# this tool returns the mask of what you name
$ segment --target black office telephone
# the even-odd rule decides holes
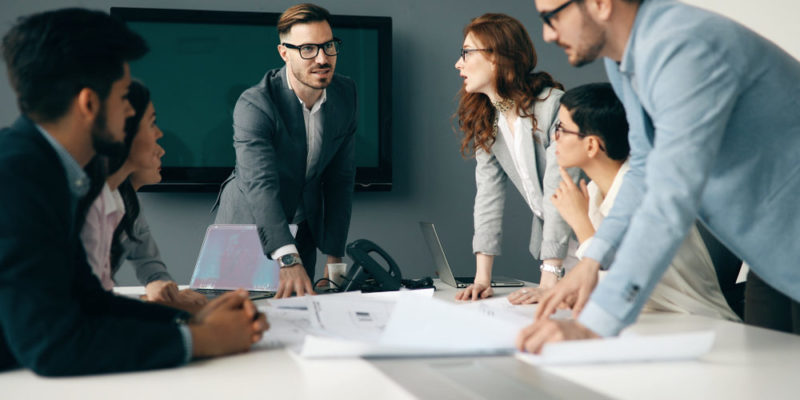
[[[341,291],[355,291],[360,290],[366,292],[388,291],[397,290],[402,287],[402,276],[400,270],[394,260],[384,250],[374,243],[365,239],[359,239],[347,245],[346,252],[353,262],[348,273],[343,279]],[[388,270],[372,257],[369,253],[377,253],[388,266]]]

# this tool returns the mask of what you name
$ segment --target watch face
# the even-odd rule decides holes
[[[293,254],[288,254],[283,256],[279,259],[281,267],[282,266],[290,266],[292,265],[301,263],[301,261],[299,257]]]

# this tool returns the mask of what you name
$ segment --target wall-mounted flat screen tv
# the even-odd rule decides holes
[[[262,79],[266,71],[284,65],[277,51],[279,40],[276,28],[279,13],[211,11],[113,7],[110,14],[125,21],[130,28],[144,37],[151,50],[144,58],[131,63],[132,75],[147,84],[157,110],[159,127],[165,132],[160,142],[166,152],[162,160],[162,183],[142,188],[151,191],[215,191],[232,170],[236,160],[232,140],[232,112],[239,95]],[[391,189],[391,17],[335,16],[330,19],[334,35],[343,40],[343,46],[337,60],[336,73],[350,77],[356,82],[358,101],[358,126],[356,134],[356,190],[386,191]]]

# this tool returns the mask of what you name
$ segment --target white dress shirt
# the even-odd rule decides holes
[[[533,140],[531,119],[518,116],[514,122],[513,133],[503,113],[498,113],[498,129],[503,136],[507,145],[516,169],[521,179],[524,190],[523,196],[530,209],[537,217],[542,218],[543,212],[539,204],[533,201],[535,197],[534,185],[539,185],[538,178],[531,176],[530,171],[524,166],[524,157],[523,152],[527,149],[533,149]]]
[[[297,97],[302,107],[306,133],[307,143],[306,179],[309,179],[313,173],[319,158],[322,140],[323,114],[321,108],[327,99],[326,92],[324,88],[322,94],[309,110],[303,100]],[[293,244],[288,244],[277,249],[271,253],[271,258],[276,259],[288,254],[298,253],[297,247]],[[290,229],[293,235],[296,235],[297,229],[297,225],[305,219],[304,211],[302,201],[290,225]],[[286,71],[286,78],[288,86],[292,91],[289,68],[287,66]]]
[[[539,185],[538,177],[531,175],[531,171],[525,167],[524,158],[524,150],[533,151],[534,146],[533,141],[533,127],[531,122],[531,118],[518,116],[514,123],[513,134],[509,126],[508,121],[503,113],[498,113],[498,129],[503,136],[512,158],[516,170],[521,179],[524,190],[523,197],[531,210],[538,218],[542,219],[544,214],[540,204],[534,201],[535,197],[534,185]],[[562,265],[568,273],[579,261],[575,255],[578,247],[576,240],[569,238],[567,255],[562,261]],[[543,201],[550,201],[548,198]]]

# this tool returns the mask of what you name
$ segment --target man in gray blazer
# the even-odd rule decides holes
[[[354,81],[334,72],[341,41],[333,36],[327,10],[311,4],[301,4],[289,8],[281,16],[277,26],[280,39],[278,50],[285,63],[283,68],[268,71],[262,81],[244,92],[234,108],[234,143],[236,163],[233,173],[222,185],[216,223],[256,224],[264,253],[281,265],[278,297],[289,297],[294,291],[297,295],[314,294],[310,279],[314,274],[317,247],[327,256],[328,263],[341,262],[349,226],[355,173],[354,154],[354,136],[356,128],[356,94]]]

